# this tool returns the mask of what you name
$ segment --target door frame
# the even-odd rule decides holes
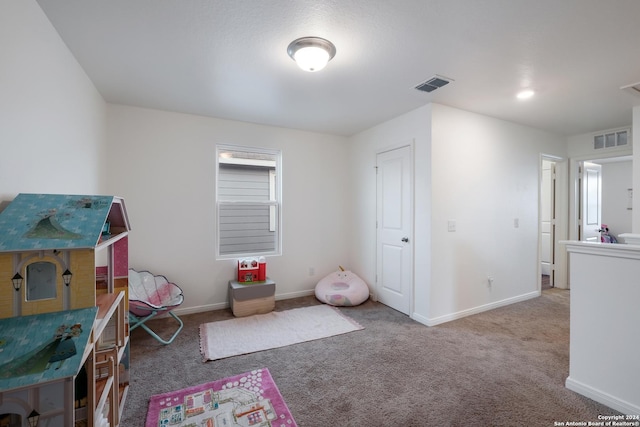
[[[578,240],[579,212],[580,207],[579,204],[580,200],[579,195],[579,191],[581,191],[579,181],[579,167],[582,162],[589,161],[597,161],[603,159],[625,158],[631,155],[630,153],[617,151],[616,152],[597,154],[592,154],[573,157],[569,159],[570,186],[569,197],[569,240]]]
[[[578,235],[580,200],[579,193],[581,190],[579,168],[580,164],[585,161],[596,161],[602,159],[620,158],[630,156],[631,154],[628,149],[623,151],[616,151],[605,153],[594,153],[568,158],[568,180],[566,188],[568,188],[568,194],[566,198],[568,202],[567,213],[568,211],[567,235],[566,240],[578,241]],[[561,254],[563,261],[564,270],[560,288],[570,289],[570,279],[568,275],[568,256],[566,251],[563,247]]]
[[[410,220],[411,230],[409,234],[409,244],[411,247],[411,259],[409,300],[409,317],[412,319],[415,307],[415,207],[415,140],[411,139],[400,143],[384,147],[375,151],[374,165],[375,173],[376,202],[375,217],[375,222],[376,226],[375,233],[376,238],[375,255],[375,284],[372,299],[377,302],[380,285],[378,278],[381,266],[379,256],[379,250],[380,241],[378,229],[379,212],[378,185],[378,176],[377,172],[378,164],[378,156],[384,153],[403,148],[408,147],[409,151],[410,176],[409,183],[410,187],[409,191],[410,199],[409,204],[410,208]]]

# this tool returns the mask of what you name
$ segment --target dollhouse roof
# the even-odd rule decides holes
[[[113,196],[82,195],[30,194],[20,193],[0,214],[0,252],[18,252],[36,250],[63,250],[95,247],[102,241],[114,235],[129,231],[130,227],[123,199]]]

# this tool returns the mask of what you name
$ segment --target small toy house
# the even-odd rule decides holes
[[[128,265],[128,243],[127,238],[130,227],[123,199],[112,196],[83,196],[40,194],[19,194],[0,215],[0,283],[12,284],[14,286],[0,286],[0,318],[90,307],[95,306],[96,293],[114,292],[127,289]],[[96,290],[96,267],[100,267],[99,272],[104,276],[102,289]],[[68,286],[65,280],[72,280]]]
[[[0,352],[0,365],[11,363],[10,357],[31,352],[30,340],[18,340],[11,336],[12,327],[2,327],[29,319],[33,335],[38,336],[37,324],[44,314],[64,314],[72,317],[83,309],[91,308],[95,320],[88,321],[88,341],[83,344],[73,337],[78,348],[77,370],[70,375],[72,381],[79,374],[78,370],[84,366],[88,377],[88,409],[85,415],[91,425],[103,412],[100,406],[107,400],[111,401],[104,417],[113,426],[118,426],[119,410],[128,385],[128,366],[123,368],[123,362],[128,363],[127,293],[128,283],[128,235],[130,227],[124,200],[114,196],[36,194],[19,194],[0,214],[0,332],[8,336],[0,337],[0,343],[16,346],[18,342],[25,348]],[[0,417],[8,410],[6,403],[20,401],[25,414],[8,413],[26,419],[30,408],[40,412],[41,421],[47,420],[56,424],[62,418],[65,426],[75,421],[73,394],[67,385],[60,394],[46,375],[31,375],[25,385],[25,377],[0,379]],[[96,395],[101,374],[96,373],[110,372],[110,395],[107,399]],[[114,367],[101,364],[103,360],[116,360]],[[51,401],[58,402],[60,395],[64,396],[63,401],[51,406]],[[48,323],[41,333],[51,333]]]

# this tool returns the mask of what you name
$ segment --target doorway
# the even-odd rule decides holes
[[[538,265],[539,289],[554,287],[564,289],[568,288],[567,271],[567,256],[560,243],[568,238],[568,220],[569,204],[568,187],[568,160],[556,156],[542,154],[540,159],[539,174],[539,228],[538,232],[539,252]]]
[[[572,160],[572,178],[571,195],[569,240],[590,240],[600,241],[600,234],[598,230],[604,222],[610,230],[611,234],[617,235],[631,231],[631,200],[633,175],[632,155],[619,155],[608,157],[601,157],[577,158]]]
[[[580,192],[578,234],[578,240],[590,242],[600,242],[600,230],[602,222],[601,218],[602,206],[602,169],[601,165],[594,163],[585,161],[579,166]]]
[[[556,164],[555,160],[543,157],[541,171],[540,204],[540,256],[541,288],[542,290],[550,288],[555,286],[554,280],[555,272],[555,245],[556,209],[555,197],[556,191]]]
[[[408,145],[378,153],[376,157],[376,169],[377,203],[376,216],[377,238],[377,257],[376,292],[378,301],[392,308],[410,316],[413,302],[413,162],[412,147]]]

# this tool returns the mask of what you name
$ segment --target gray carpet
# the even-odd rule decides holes
[[[366,328],[362,331],[262,352],[203,363],[199,350],[198,326],[202,323],[233,318],[229,309],[184,316],[185,328],[170,346],[160,345],[141,329],[134,330],[131,337],[131,385],[121,426],[144,426],[149,396],[230,376],[261,367],[268,368],[298,424],[304,426],[552,426],[555,421],[597,421],[598,414],[618,414],[611,409],[566,389],[563,384],[568,375],[569,329],[569,290],[550,289],[544,291],[542,297],[429,328],[381,304],[369,301],[360,306],[340,309]],[[318,304],[314,296],[276,302],[276,311]],[[150,322],[159,331],[171,324],[168,318]]]

